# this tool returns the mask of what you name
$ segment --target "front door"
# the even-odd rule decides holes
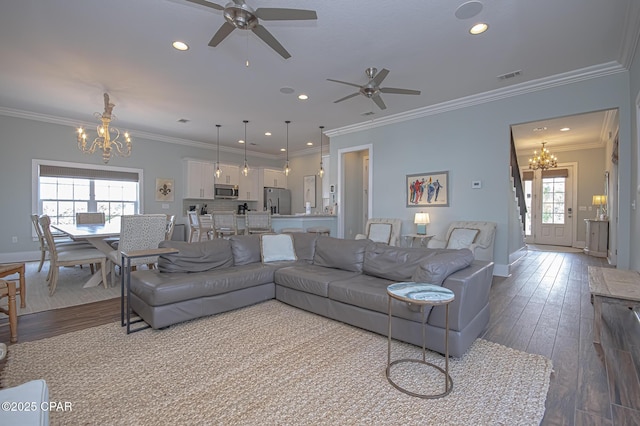
[[[572,246],[573,240],[574,219],[573,208],[573,183],[574,169],[573,165],[542,171],[535,171],[532,186],[533,197],[531,205],[532,216],[531,221],[532,228],[529,240],[536,244],[543,244],[563,246]]]

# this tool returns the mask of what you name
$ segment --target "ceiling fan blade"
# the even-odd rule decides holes
[[[360,94],[361,93],[357,92],[342,98],[335,101],[334,102],[334,103],[338,103],[348,99],[356,96]]]
[[[331,79],[326,79],[329,81],[335,82],[351,86],[360,88],[361,86],[357,84],[347,82]]]
[[[275,38],[264,26],[259,24],[251,30],[268,45],[285,59],[292,57],[289,53]]]
[[[209,2],[205,0],[187,0],[187,1],[198,4],[203,6],[212,8],[218,10],[224,10],[224,6]]]
[[[255,10],[255,14],[259,19],[266,20],[317,20],[317,16],[316,11],[312,10],[293,9],[281,8],[259,8]]]
[[[380,92],[385,93],[399,94],[410,95],[419,95],[422,93],[421,92],[417,90],[413,90],[396,88],[380,88]]]
[[[389,72],[390,71],[386,69],[382,69],[381,71],[376,74],[372,81],[374,82],[376,86],[380,85],[384,79],[385,79]]]
[[[376,95],[371,98],[381,110],[387,109],[386,108],[386,106],[382,99],[379,95]]]
[[[236,27],[226,21],[219,29],[210,41],[208,45],[212,47],[215,47],[231,33]]]

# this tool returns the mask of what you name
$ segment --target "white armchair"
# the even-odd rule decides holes
[[[402,222],[401,219],[379,218],[369,218],[365,226],[365,230],[366,234],[357,234],[354,239],[370,239],[375,242],[380,242],[395,246],[399,245],[400,235]]]
[[[471,250],[477,260],[493,261],[493,255],[495,235],[497,227],[496,222],[468,221],[457,221],[451,223],[446,233],[443,238],[434,237],[428,241],[428,248],[467,248]]]

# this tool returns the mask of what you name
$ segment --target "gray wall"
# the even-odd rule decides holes
[[[448,170],[450,206],[428,208],[432,222],[429,226],[429,233],[443,234],[452,220],[484,220],[497,222],[498,226],[495,247],[495,262],[503,267],[508,265],[510,254],[509,231],[511,194],[509,164],[510,126],[519,123],[604,109],[620,108],[620,204],[630,206],[631,156],[629,75],[626,71],[580,81],[564,85],[465,107],[436,109],[420,118],[352,132],[331,131],[331,158],[336,158],[337,150],[370,143],[374,146],[371,164],[373,175],[373,206],[370,217],[397,217],[403,219],[403,234],[415,230],[411,220],[417,208],[405,208],[404,180],[406,174]],[[629,266],[630,234],[620,231],[618,242],[618,265],[624,268]],[[630,209],[619,211],[619,229],[630,229]],[[482,189],[471,189],[471,181],[482,181]],[[338,172],[332,168],[332,182]]]
[[[638,165],[640,162],[640,126],[638,122],[640,113],[640,43],[637,43],[633,62],[629,72],[630,78],[630,93],[629,106],[631,113],[631,121],[630,132],[632,139],[631,150],[627,153],[633,166],[631,175],[628,177],[631,184],[628,192],[630,199],[620,200],[619,208],[627,210],[631,209],[631,224],[630,228],[631,240],[631,269],[640,270],[640,209],[637,205],[640,194],[640,176],[638,172]],[[624,233],[621,229],[617,238],[623,238]],[[636,208],[631,207],[631,202],[635,202]]]

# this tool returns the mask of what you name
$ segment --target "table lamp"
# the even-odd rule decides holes
[[[426,235],[426,227],[430,222],[429,213],[420,212],[416,213],[414,218],[414,222],[417,226],[417,234],[422,235]]]
[[[592,205],[597,206],[598,206],[598,208],[596,212],[596,220],[600,219],[601,220],[605,220],[606,218],[606,212],[607,196],[605,195],[593,195],[592,200]]]

